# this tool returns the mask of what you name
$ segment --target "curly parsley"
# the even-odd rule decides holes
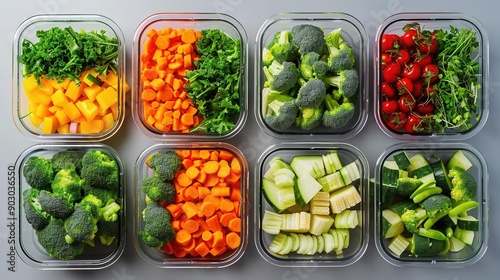
[[[83,71],[94,68],[99,74],[105,74],[109,70],[116,72],[117,68],[118,48],[118,39],[106,36],[104,30],[87,32],[83,31],[77,33],[70,27],[63,28],[54,27],[48,30],[37,30],[36,37],[40,40],[35,43],[27,39],[22,42],[22,53],[18,59],[24,65],[23,74],[25,76],[34,75],[38,82],[41,77],[55,79],[59,81],[69,78],[78,83],[79,83],[79,76]]]

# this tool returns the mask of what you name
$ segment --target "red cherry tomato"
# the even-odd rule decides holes
[[[415,47],[416,43],[415,42],[415,38],[417,38],[419,34],[417,30],[415,29],[408,29],[400,38],[400,39],[405,47],[410,48],[411,48]]]
[[[421,119],[418,115],[412,114],[408,115],[408,116],[406,121],[404,127],[405,132],[412,134],[422,131],[422,126]]]
[[[394,112],[389,115],[385,122],[387,126],[391,129],[395,131],[401,130],[404,126],[407,119],[407,115],[399,111],[395,112]]]
[[[418,55],[415,57],[414,64],[421,66],[419,67],[422,68],[429,64],[432,64],[433,62],[433,60],[432,55],[428,55],[418,56]]]
[[[392,58],[390,54],[386,52],[385,52],[381,54],[381,64],[382,66],[386,66],[392,63]]]
[[[409,94],[404,94],[398,99],[398,103],[400,111],[407,114],[411,113],[413,111],[417,104],[416,105],[416,100]]]
[[[395,62],[394,62],[389,65],[383,70],[383,80],[390,84],[392,84],[396,83],[401,74],[401,68],[399,64]]]
[[[437,65],[433,64],[429,64],[425,66],[424,66],[422,70],[422,78],[423,78],[425,83],[428,84],[433,84],[437,82],[438,80],[439,69],[438,69]]]
[[[427,34],[423,35],[421,39],[418,40],[417,45],[418,50],[423,54],[434,54],[437,52],[438,42],[433,33],[429,34]]]
[[[381,105],[381,111],[386,114],[390,114],[396,112],[399,108],[398,102],[395,100],[386,100],[388,101],[383,101]]]
[[[413,63],[409,63],[404,66],[402,72],[402,76],[408,78],[412,81],[415,81],[420,79],[421,75],[421,71],[420,66]]]
[[[421,79],[419,79],[413,82],[413,89],[412,94],[415,99],[419,99],[422,95],[423,87],[423,83]]]
[[[381,40],[381,50],[382,52],[386,52],[394,49],[396,40],[394,38],[393,34],[383,34]]]
[[[422,103],[418,103],[416,107],[416,111],[422,114],[430,114],[434,112],[434,108],[435,108],[434,104],[431,102],[424,102]]]
[[[398,51],[394,53],[394,57],[393,59],[402,67],[404,67],[404,65],[410,62],[411,56],[409,51],[405,49],[398,49]]]
[[[409,78],[403,77],[397,81],[396,86],[397,89],[400,94],[410,94],[413,92],[414,88],[413,83]]]
[[[382,82],[381,87],[381,91],[382,95],[384,95],[387,99],[391,99],[395,98],[397,93],[395,88],[388,83],[386,82]]]

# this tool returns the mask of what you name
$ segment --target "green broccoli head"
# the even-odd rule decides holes
[[[93,194],[87,194],[78,204],[79,206],[92,214],[93,217],[97,220],[102,220],[113,222],[117,220],[119,215],[119,212],[121,208],[120,204],[116,201],[112,199],[105,201],[102,200],[98,197]]]
[[[77,204],[74,211],[68,218],[64,220],[64,228],[66,232],[65,238],[67,243],[72,244],[75,242],[88,243],[92,242],[98,229],[97,226],[97,222],[98,220],[90,209],[93,209],[90,207],[85,207],[79,204]]]
[[[344,102],[340,104],[335,100],[331,94],[327,94],[325,97],[325,103],[326,109],[323,114],[322,120],[322,124],[326,127],[337,129],[341,128],[348,124],[353,117],[355,112],[355,105],[350,102]]]
[[[324,32],[320,27],[310,24],[300,24],[293,27],[291,31],[293,39],[293,43],[297,45],[301,54],[305,54],[311,52],[315,52],[321,55],[325,52],[326,48],[326,42]]]
[[[26,161],[23,166],[22,172],[27,184],[31,187],[40,190],[45,189],[50,190],[51,183],[54,176],[52,161],[41,156],[30,156]]]
[[[264,66],[270,66],[271,64],[275,59],[271,52],[265,47],[264,46],[262,53],[262,62]]]
[[[82,254],[84,249],[85,243],[79,242],[76,241],[70,244],[66,240],[66,232],[64,224],[61,220],[55,219],[51,219],[47,226],[42,229],[36,231],[37,239],[39,243],[47,252],[50,256],[56,258],[60,260],[71,260]]]
[[[97,188],[92,186],[86,182],[83,182],[82,187],[83,192],[83,196],[86,196],[91,194],[95,196],[101,200],[101,201],[106,202],[111,200],[115,201],[119,199],[119,190],[117,189],[109,189]]]
[[[268,95],[266,99],[267,105],[267,109],[264,118],[268,125],[275,129],[280,130],[285,130],[289,128],[293,125],[298,114],[299,110],[295,103],[295,98],[284,94],[279,94],[273,93]]]
[[[282,63],[286,61],[294,61],[298,58],[299,52],[298,54],[299,49],[297,45],[293,43],[291,31],[287,30],[283,30],[285,31],[280,31],[275,33],[272,41],[268,44],[267,48],[270,52],[276,61]]]
[[[147,163],[155,172],[155,176],[157,176],[162,180],[171,180],[174,178],[174,174],[180,169],[181,165],[181,160],[179,156],[173,150],[167,149],[163,149],[154,154],[153,154],[148,158]]]
[[[311,130],[317,127],[321,124],[324,110],[322,106],[319,106],[315,107],[308,107],[300,108],[299,111],[299,115],[296,119],[295,124],[299,127],[304,130]]]
[[[40,191],[34,188],[29,188],[23,191],[23,207],[25,214],[26,219],[31,225],[35,230],[39,230],[43,228],[49,224],[50,219],[50,215],[42,209],[38,199]]]
[[[109,222],[104,220],[99,220],[97,223],[98,231],[97,229],[96,235],[99,239],[101,243],[102,244],[108,246],[112,244],[116,239],[116,238],[119,234],[119,224],[117,221],[113,222]]]
[[[405,227],[409,232],[413,233],[417,233],[419,228],[421,224],[427,217],[426,210],[420,207],[416,209],[408,209],[401,215],[401,219]]]
[[[64,219],[71,215],[74,210],[74,205],[72,200],[68,196],[57,194],[55,194],[45,190],[39,192],[38,200],[42,210],[46,212],[53,217],[57,219]]]
[[[319,79],[314,78],[307,81],[302,85],[298,93],[295,103],[299,108],[310,107],[316,107],[320,105],[323,101],[325,97],[326,93],[326,87],[323,81]]]
[[[444,215],[450,211],[452,207],[452,200],[449,196],[442,194],[436,194],[427,198],[423,201],[421,203],[422,207],[425,209],[427,217],[431,218],[440,215]]]
[[[303,79],[308,80],[315,78],[321,79],[326,76],[329,70],[328,64],[325,61],[321,60],[321,56],[317,53],[311,52],[302,56],[302,58],[299,63],[299,71]]]
[[[60,169],[55,175],[51,185],[52,191],[54,194],[67,197],[71,201],[76,201],[81,198],[82,183],[83,181],[74,169]]]
[[[163,180],[156,176],[145,178],[142,181],[141,186],[142,192],[147,195],[150,200],[169,203],[173,203],[175,198],[176,191],[174,186],[171,182]]]
[[[169,211],[156,202],[153,201],[146,206],[143,211],[142,214],[145,224],[144,228],[139,232],[139,236],[142,241],[146,246],[153,247],[157,247],[161,246],[170,241],[175,237],[175,232],[172,228],[170,220],[171,217]]]
[[[342,35],[342,30],[341,28],[337,28],[335,29],[334,29],[325,36],[325,42],[328,48],[332,48],[339,49],[340,45],[344,42],[344,39]]]
[[[346,70],[339,71],[339,75],[327,76],[323,80],[326,85],[333,86],[338,88],[339,93],[345,97],[349,98],[355,95],[357,91],[359,84],[359,77],[357,71],[354,69],[350,69]]]
[[[81,169],[82,165],[82,161],[83,153],[82,153],[78,151],[67,150],[65,151],[60,151],[54,154],[51,159],[54,172],[58,173],[57,172],[62,169],[72,169],[79,173]]]
[[[82,161],[81,178],[85,180],[85,183],[90,185],[94,187],[108,189],[118,189],[119,185],[119,174],[120,172],[118,164],[114,157],[103,151],[95,149],[87,151],[83,156]]]
[[[328,63],[327,61],[329,71],[335,73],[339,73],[344,70],[353,69],[355,62],[355,58],[351,48],[347,43],[342,43],[338,49],[329,48]]]
[[[264,83],[264,87],[268,87],[272,90],[279,92],[286,92],[290,90],[295,86],[298,81],[300,74],[296,64],[293,62],[285,61],[281,63],[274,59],[270,66],[264,66],[263,71],[266,78],[266,82]]]
[[[450,194],[451,198],[456,201],[462,201],[469,200],[475,197],[477,193],[478,186],[474,176],[462,168],[457,166],[453,166],[448,172],[448,175],[451,180],[452,188]]]

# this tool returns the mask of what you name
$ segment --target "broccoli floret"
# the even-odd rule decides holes
[[[299,71],[301,75],[305,80],[309,80],[315,78],[321,79],[327,75],[329,68],[326,62],[322,60],[319,54],[314,52],[310,52],[302,56],[302,58],[299,63]]]
[[[418,232],[418,228],[421,224],[427,217],[426,210],[420,207],[416,209],[408,209],[401,215],[401,219],[405,227],[408,231],[412,233],[416,233]]]
[[[263,67],[263,71],[266,78],[264,85],[264,87],[268,87],[272,90],[280,92],[284,92],[288,91],[293,88],[296,84],[299,78],[300,74],[297,67],[295,63],[286,61],[282,63],[275,60],[271,64],[271,65]]]
[[[311,130],[317,127],[321,124],[323,112],[324,110],[322,106],[319,106],[315,107],[309,107],[299,108],[299,115],[296,119],[295,124],[299,127],[304,130]]]
[[[169,203],[173,203],[175,198],[176,191],[174,186],[171,182],[163,180],[156,176],[145,178],[142,181],[141,186],[142,192],[147,195],[148,198],[154,201],[164,202]]]
[[[462,168],[457,166],[454,166],[448,171],[448,175],[451,180],[452,188],[450,194],[451,198],[456,201],[463,201],[473,199],[476,195],[478,186],[474,176]]]
[[[85,243],[79,242],[74,242],[70,244],[66,242],[66,233],[64,223],[60,220],[55,219],[51,219],[47,226],[45,228],[36,231],[37,239],[39,243],[47,252],[50,256],[56,258],[60,260],[71,260],[82,254],[84,249]]]
[[[350,102],[343,102],[340,104],[333,98],[331,94],[327,94],[325,97],[325,103],[326,109],[323,114],[322,123],[325,127],[336,129],[340,128],[344,126],[353,118],[355,111],[355,105]]]
[[[119,224],[117,221],[113,222],[109,222],[104,220],[99,220],[97,223],[98,231],[97,229],[96,235],[99,239],[101,243],[102,244],[107,246],[111,245],[118,235],[119,233]]]
[[[278,62],[282,63],[286,61],[295,61],[298,56],[299,47],[293,43],[291,31],[286,30],[284,31],[280,31],[275,33],[272,41],[268,44],[267,48],[274,58]]]
[[[328,58],[327,58],[329,70],[334,73],[340,73],[340,71],[350,69],[354,67],[355,59],[352,49],[344,40],[341,34],[341,28],[337,28],[331,32],[325,37],[328,53]]]
[[[119,185],[119,167],[117,161],[110,155],[103,151],[99,150],[88,150],[83,156],[82,161],[81,178],[85,180],[86,183],[94,187],[108,189],[117,189]]]
[[[426,210],[426,215],[430,218],[435,217],[439,215],[445,215],[451,210],[452,206],[452,200],[449,196],[442,194],[436,194],[427,198],[421,203],[422,207]]]
[[[264,118],[268,125],[275,129],[281,130],[285,130],[293,125],[298,114],[299,110],[295,103],[295,98],[284,94],[274,93],[270,93],[266,98],[267,105],[265,114]]]
[[[118,188],[114,189],[110,189],[96,188],[85,182],[83,182],[82,187],[83,192],[83,196],[87,196],[87,195],[91,194],[95,196],[100,199],[100,200],[105,202],[110,200],[117,201],[119,198],[119,190]]]
[[[52,182],[51,187],[54,194],[67,197],[71,201],[76,201],[81,198],[81,194],[82,184],[83,180],[81,178],[76,172],[75,170],[71,169],[62,169],[56,173]]]
[[[23,207],[25,214],[26,219],[31,225],[35,230],[39,230],[47,226],[50,220],[50,216],[47,212],[43,211],[38,199],[40,191],[34,188],[29,188],[23,191]]]
[[[82,165],[82,161],[83,153],[76,151],[66,150],[68,151],[61,151],[54,154],[51,159],[54,172],[58,173],[57,172],[62,169],[72,169],[79,173],[81,169]]]
[[[74,210],[74,205],[72,200],[67,196],[52,193],[43,189],[39,194],[38,199],[40,205],[42,210],[46,212],[53,217],[59,219],[64,219],[71,215]]]
[[[180,169],[181,165],[181,160],[179,156],[173,150],[167,149],[163,149],[154,154],[149,157],[147,161],[147,165],[151,167],[155,172],[155,176],[157,176],[163,180],[171,180],[174,178],[174,174]]]
[[[77,204],[74,211],[68,218],[64,220],[64,228],[66,232],[65,239],[67,243],[72,244],[75,242],[79,242],[89,244],[92,242],[98,229],[97,224],[98,218],[94,214],[91,207],[87,207],[81,204]]]
[[[170,218],[170,213],[166,209],[156,202],[153,201],[146,206],[143,211],[142,214],[145,224],[144,229],[139,232],[139,236],[142,241],[146,246],[153,247],[158,247],[163,245],[171,241],[175,236],[175,232],[171,225]]]
[[[23,168],[23,175],[28,185],[39,190],[45,189],[50,190],[51,183],[54,176],[52,161],[41,156],[31,156],[25,161]]]
[[[333,86],[338,88],[339,94],[349,98],[355,95],[357,91],[359,83],[359,77],[357,71],[354,69],[344,70],[340,71],[338,75],[333,75],[325,77],[323,81],[326,85]]]
[[[323,101],[325,97],[326,93],[326,87],[323,81],[319,79],[311,79],[303,83],[299,91],[295,103],[299,108],[310,107],[316,107],[320,105]]]
[[[264,46],[262,53],[262,62],[264,66],[269,66],[275,59],[271,52],[265,47]]]
[[[310,24],[301,24],[293,27],[291,31],[294,43],[299,47],[299,53],[304,54],[311,52],[315,52],[321,55],[325,52],[326,48],[326,42],[324,32],[320,27]]]

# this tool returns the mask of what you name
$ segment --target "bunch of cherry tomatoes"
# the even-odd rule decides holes
[[[432,130],[432,118],[435,107],[432,97],[437,94],[434,86],[438,79],[438,68],[434,62],[434,58],[438,50],[438,40],[432,31],[422,30],[417,22],[404,26],[402,35],[390,33],[383,34],[380,43],[381,79],[382,77],[380,92],[381,92],[380,103],[381,116],[387,126],[394,131],[399,132],[403,131],[410,134],[427,133]]]

